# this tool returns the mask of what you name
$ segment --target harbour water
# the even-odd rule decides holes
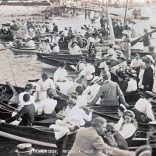
[[[17,53],[13,52],[1,42],[0,45],[0,49],[5,49],[6,47],[6,50],[0,51],[0,83],[6,83],[4,82],[9,81],[14,85],[21,86],[25,86],[28,80],[32,79],[36,79],[39,78],[42,72],[47,72],[51,76],[56,68],[47,66],[45,66],[40,62],[37,60],[37,56],[34,54],[29,54]],[[70,26],[75,30],[79,31],[80,27],[81,26],[85,24],[87,25],[91,21],[89,19],[85,19],[84,15],[79,15],[81,16],[71,17],[58,17],[51,19],[51,22],[53,22],[57,24],[59,28],[59,30],[63,30],[65,26],[66,27],[70,27]],[[136,21],[137,23],[133,27],[136,32],[136,37],[140,36],[143,32],[144,27],[150,29],[150,25],[156,25],[156,6],[147,6],[142,8],[142,15],[145,16],[149,16],[150,18],[149,20],[143,21],[144,20]],[[11,140],[7,140],[3,138],[0,138],[0,150],[1,156],[8,156],[17,155],[14,152],[17,142],[11,142]],[[11,18],[12,13],[10,9],[1,8],[4,6],[0,6],[0,24],[5,23],[9,20],[12,20],[18,18],[29,18],[30,14],[26,16],[12,16]],[[120,14],[123,18],[125,9],[118,9],[112,8],[111,7],[110,12],[118,14]],[[152,41],[151,41],[154,46],[156,45],[156,33],[152,35]],[[134,48],[143,48],[142,43],[138,43]],[[43,18],[39,16],[40,17],[34,16],[36,17],[31,17],[33,18],[42,20]],[[99,24],[99,20],[98,18],[95,24]],[[13,14],[17,14],[16,10],[15,12],[14,10]],[[132,13],[129,9],[128,14]],[[22,12],[23,7],[19,10]],[[32,7],[31,7],[31,9],[37,9]],[[30,11],[28,10],[25,12],[27,13]],[[8,14],[5,12],[8,11]]]

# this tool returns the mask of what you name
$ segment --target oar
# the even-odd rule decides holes
[[[13,87],[9,81],[8,81],[5,83],[9,86],[13,93],[13,97],[11,99],[15,100],[14,101],[14,103],[19,103],[19,95],[15,88]],[[10,99],[10,101],[11,101],[11,100]]]
[[[10,47],[7,48],[1,49],[0,50],[0,51],[4,51],[5,50],[10,49]]]

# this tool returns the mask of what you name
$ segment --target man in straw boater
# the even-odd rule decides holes
[[[106,126],[107,122],[104,118],[100,117],[97,117],[92,120],[91,127],[85,128],[81,128],[78,130],[74,144],[71,150],[69,151],[68,156],[108,156],[151,156],[152,152],[150,146],[147,145],[139,147],[135,152],[133,151],[120,150],[120,149],[113,147],[111,147],[104,142],[101,136],[105,133],[106,129]]]

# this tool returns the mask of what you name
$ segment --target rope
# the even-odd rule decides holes
[[[7,57],[7,58],[9,62],[9,64],[12,74],[15,85],[17,86],[16,79],[15,81],[15,77],[12,66],[10,62],[10,60],[7,52],[6,51],[7,55],[4,54],[4,51],[2,54]]]

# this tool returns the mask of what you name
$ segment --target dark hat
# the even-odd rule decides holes
[[[47,78],[48,78],[48,77],[47,73],[43,73],[42,76],[42,77]]]
[[[149,50],[152,51],[156,48],[155,47],[151,45],[150,47],[149,45]]]
[[[67,105],[73,105],[73,106],[77,104],[72,100],[67,100],[66,104],[67,102]]]
[[[33,89],[33,85],[31,84],[27,84],[25,87],[26,90]]]

